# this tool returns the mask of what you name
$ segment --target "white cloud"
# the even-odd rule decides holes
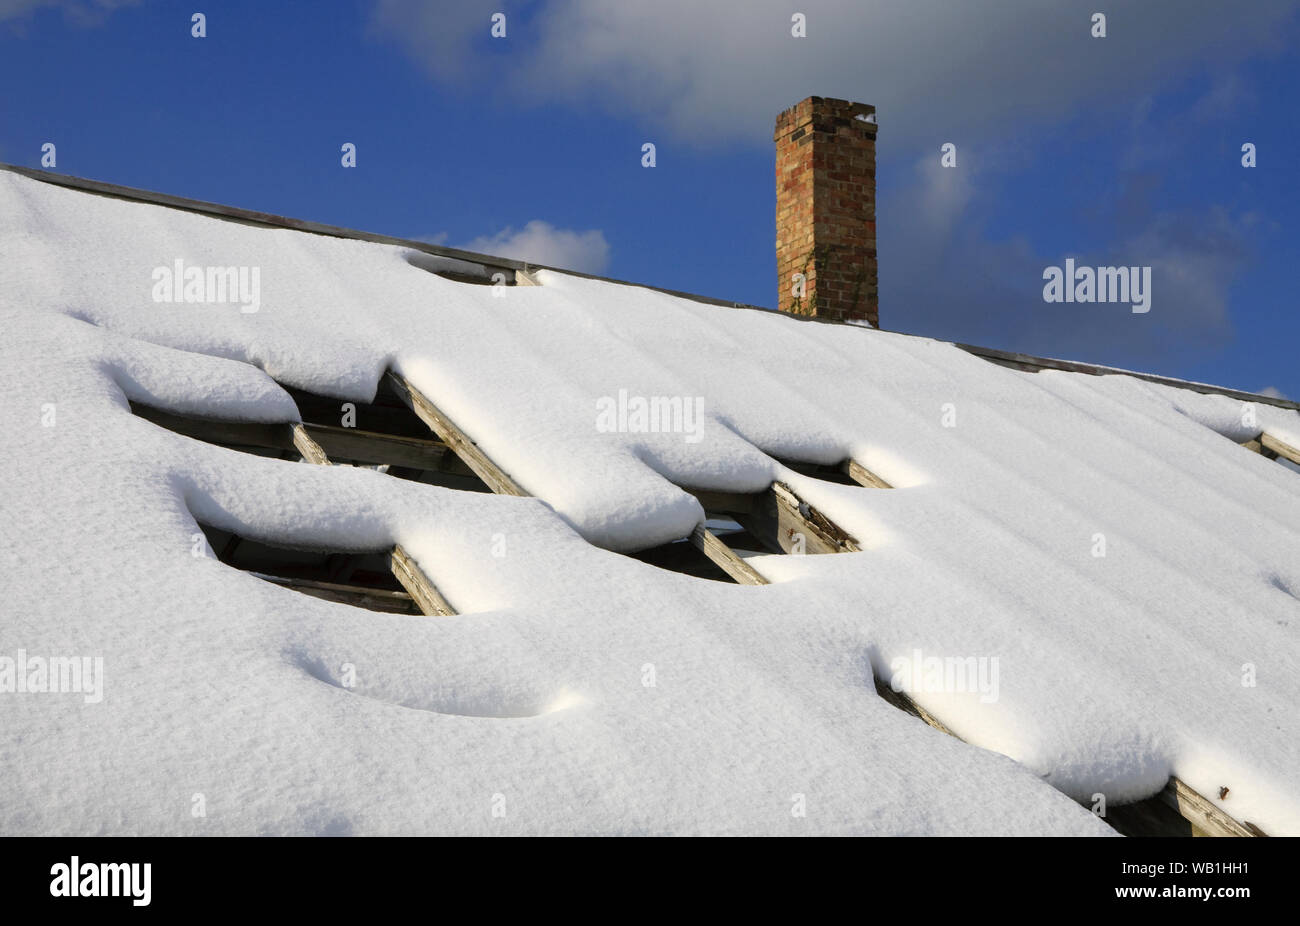
[[[397,41],[441,79],[501,72],[507,92],[517,99],[599,106],[610,112],[631,111],[687,140],[704,144],[735,139],[768,142],[776,113],[808,95],[838,96],[878,105],[883,137],[895,142],[950,140],[997,131],[1005,120],[1062,118],[1085,100],[1102,105],[1129,96],[1136,82],[1161,80],[1181,63],[1201,64],[1210,53],[1217,67],[1260,47],[1284,48],[1298,0],[1253,0],[1248,4],[1150,0],[1111,6],[1106,39],[1089,35],[1095,0],[1001,0],[985,3],[926,0],[754,0],[741,3],[659,0],[654,3],[611,3],[606,0],[551,0],[543,5],[494,0],[433,6],[417,0],[377,0],[374,31]],[[505,40],[488,39],[491,11],[506,9],[511,27]],[[796,9],[807,15],[807,38],[790,37],[791,14]],[[484,54],[490,41],[509,42],[508,54]]]
[[[557,228],[543,220],[532,220],[520,229],[508,227],[493,235],[479,237],[457,246],[465,250],[598,275],[608,266],[610,246],[601,230],[576,231]]]

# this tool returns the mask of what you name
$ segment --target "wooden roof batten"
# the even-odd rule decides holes
[[[0,162],[0,169],[39,181],[98,195],[156,205],[259,226],[291,229],[312,234],[401,246],[433,256],[505,273],[509,282],[515,285],[538,285],[536,271],[543,270],[649,290],[699,303],[771,313],[770,308],[512,259],[487,255],[423,242],[177,196]],[[1300,402],[1185,380],[1088,363],[1049,358],[931,338],[924,339],[950,344],[993,363],[1029,371],[1056,370],[1094,375],[1123,375],[1167,386],[1300,411]],[[793,320],[815,324],[846,324],[838,321],[806,316],[786,315]]]
[[[1274,460],[1283,458],[1300,467],[1300,448],[1295,447],[1268,432],[1264,431],[1255,437],[1242,443],[1242,447]]]
[[[396,392],[425,423],[435,435],[451,449],[494,493],[522,497],[530,495],[521,486],[483,452],[474,441],[425,395],[401,374],[391,370],[387,374],[388,380]]]
[[[455,616],[457,613],[416,561],[400,544],[395,544],[390,554],[390,567],[393,574],[424,614],[431,616]],[[302,425],[298,423],[295,427],[295,443],[305,461],[318,465],[332,465],[324,450],[315,442]]]

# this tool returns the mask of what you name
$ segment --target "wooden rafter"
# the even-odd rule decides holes
[[[1229,815],[1177,777],[1171,777],[1166,786],[1158,796],[1165,803],[1174,809],[1195,828],[1207,836],[1230,837],[1267,836],[1259,827],[1248,822],[1242,823]]]
[[[1247,822],[1243,823],[1235,819],[1174,775],[1156,798],[1170,807],[1192,826],[1197,835],[1214,836],[1267,836],[1259,827]],[[896,707],[919,718],[932,727],[957,739],[961,738],[920,705],[908,693],[894,690],[887,681],[877,678],[875,684],[878,694]]]
[[[424,614],[432,616],[453,616],[457,613],[412,557],[400,544],[396,544],[389,555],[391,571],[410,597]],[[329,458],[303,425],[299,424],[294,427],[295,442],[306,461],[319,465],[331,465]]]
[[[529,494],[478,447],[476,443],[430,400],[406,379],[395,372],[389,370],[388,377],[396,392],[429,427],[494,493],[523,497]]]
[[[859,542],[813,506],[805,502],[786,483],[776,482],[769,491],[770,498],[775,507],[776,525],[776,535],[783,549],[787,552],[797,549],[797,539],[800,535],[804,538],[803,547],[804,553],[824,553],[861,552]]]
[[[766,585],[770,582],[742,558],[711,531],[702,524],[696,527],[690,537],[691,542],[708,558],[740,585]]]
[[[346,460],[369,464],[386,464],[426,471],[448,471],[447,461],[458,461],[443,442],[424,438],[416,438],[330,425],[304,424],[310,437],[334,460]],[[469,472],[467,468],[455,467],[459,471]]]
[[[407,592],[298,578],[277,576],[263,573],[251,573],[264,580],[318,598],[391,613],[417,613],[421,610],[412,596]]]
[[[281,451],[301,450],[297,447],[298,437],[295,424],[234,421],[181,415],[131,401],[130,408],[135,415],[174,432],[213,444]]]
[[[329,459],[325,452],[308,431],[306,426],[301,423],[294,423],[292,427],[292,435],[293,445],[307,462],[319,465],[329,465]]]
[[[273,423],[238,421],[181,415],[133,402],[130,407],[137,416],[179,434],[227,448],[274,452],[266,455],[283,459],[304,459],[319,464],[329,459],[369,465],[384,465],[422,473],[477,478],[475,473],[441,441],[423,437],[415,437],[307,422]]]
[[[890,484],[855,460],[849,459],[843,465],[844,472],[856,482],[865,487],[872,488],[893,488]]]
[[[1300,466],[1300,449],[1285,442],[1267,432],[1263,432],[1257,439],[1260,445],[1277,457],[1282,457]]]
[[[394,575],[407,591],[423,613],[432,616],[453,616],[457,613],[411,556],[398,543],[390,554],[391,568]]]
[[[731,517],[743,526],[773,553],[808,553],[813,554],[859,552],[861,547],[858,541],[814,507],[799,497],[789,485],[776,481],[764,492],[748,494],[723,492],[712,490],[684,489],[696,497],[707,513]]]

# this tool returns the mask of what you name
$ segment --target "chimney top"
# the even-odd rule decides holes
[[[780,310],[836,320],[862,320],[874,326],[879,322],[875,227],[875,140],[878,129],[875,106],[832,98],[810,97],[779,113],[775,126],[777,202],[776,241]]]

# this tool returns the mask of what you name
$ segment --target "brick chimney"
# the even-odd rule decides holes
[[[834,320],[865,320],[875,327],[878,323],[878,298],[875,220],[875,143],[877,128],[874,106],[813,96],[779,114],[774,135],[776,150],[776,251],[779,282],[778,308],[784,311]],[[804,275],[802,294],[795,274]]]

